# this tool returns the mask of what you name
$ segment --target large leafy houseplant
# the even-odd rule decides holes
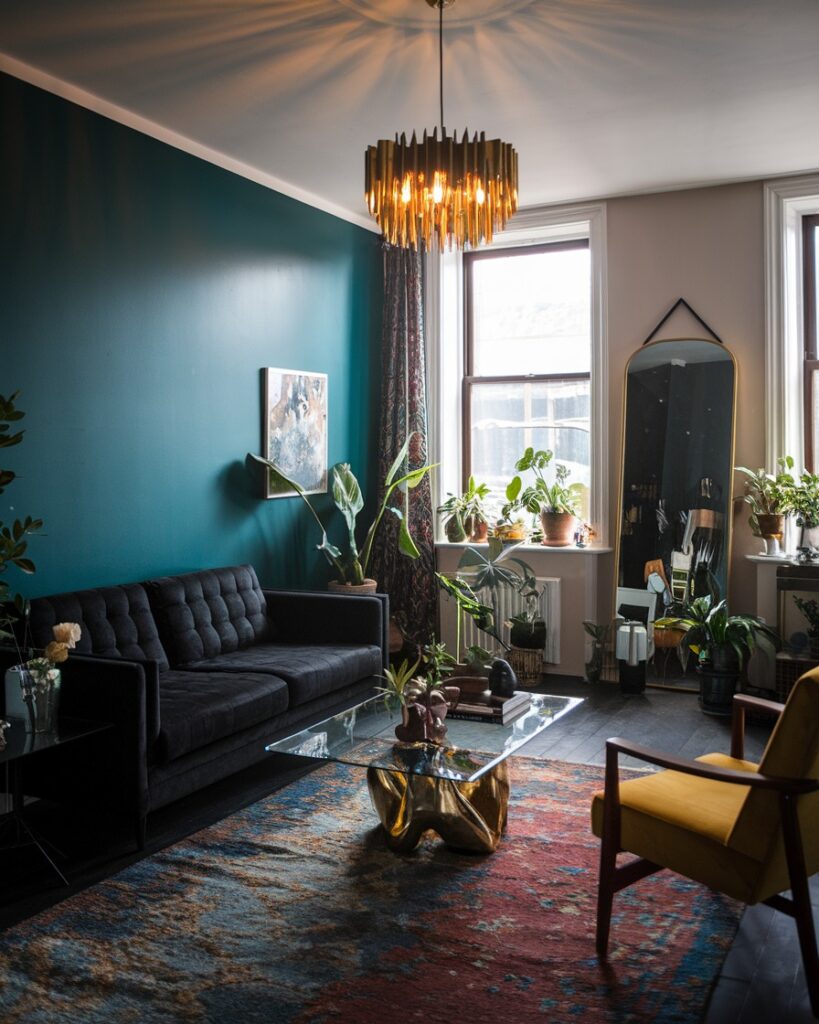
[[[819,475],[803,471],[789,495],[790,510],[795,513],[797,525],[806,529],[813,529],[819,526]]]
[[[454,542],[468,538],[477,540],[480,535],[485,536],[488,518],[485,502],[490,490],[486,484],[476,482],[474,476],[470,476],[465,491],[460,495],[448,494],[446,500],[436,509],[444,518],[444,526],[449,540]]]
[[[403,512],[389,503],[396,490],[414,489],[435,466],[429,464],[399,475],[406,459],[412,437],[410,434],[386,475],[383,498],[360,546],[356,537],[357,517],[364,507],[364,500],[360,486],[348,463],[337,463],[332,470],[332,493],[335,504],[341,513],[347,528],[347,547],[344,552],[330,541],[325,528],[301,486],[286,476],[274,462],[249,452],[253,458],[267,467],[276,479],[297,493],[309,509],[321,532],[321,541],[317,546],[337,572],[339,582],[359,586],[367,580],[375,537],[386,513],[394,515],[399,520],[398,543],[399,550],[408,557],[416,559],[420,553],[411,535]]]
[[[695,653],[700,667],[724,668],[728,671],[739,672],[745,661],[758,646],[774,650],[780,647],[778,635],[758,617],[743,615],[729,615],[726,600],[720,600],[715,605],[710,594],[697,598],[684,608],[680,616],[657,620],[656,625],[684,630],[679,647],[682,663],[686,666],[689,653]]]
[[[754,470],[738,465],[735,470],[745,475],[745,489],[741,499],[749,505],[751,512],[749,523],[756,536],[765,532],[764,527],[760,525],[759,517],[782,516],[790,513],[793,509],[794,490],[796,485],[793,474],[794,461],[791,456],[784,456],[777,459],[777,473],[769,473],[763,468]]]
[[[514,466],[519,473],[529,471],[534,474],[534,482],[521,490],[520,499],[524,506],[533,514],[543,512],[575,515],[582,490],[582,484],[565,484],[571,472],[563,463],[556,463],[554,480],[549,484],[545,474],[554,456],[551,450],[536,450],[529,446]]]
[[[0,520],[0,640],[15,640],[14,625],[26,615],[27,603],[19,594],[13,595],[5,575],[9,567],[15,567],[27,575],[35,572],[35,565],[27,555],[27,538],[42,528],[43,521],[27,516],[23,519],[15,519],[9,526]],[[16,446],[22,441],[25,431],[10,432],[10,425],[17,423],[26,415],[14,405],[20,392],[15,392],[8,399],[0,395],[0,449]],[[17,476],[12,470],[0,469],[0,495]]]

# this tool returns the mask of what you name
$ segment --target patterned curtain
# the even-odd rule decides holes
[[[379,468],[379,478],[382,484],[388,470],[409,434],[414,434],[409,453],[407,470],[417,468],[428,462],[426,376],[424,344],[422,258],[421,253],[384,244],[384,312],[382,342],[382,401]],[[401,508],[420,553],[416,561],[399,552],[397,542],[398,519],[391,515],[380,532],[373,558],[373,575],[379,582],[379,590],[389,594],[391,615],[406,638],[416,644],[427,642],[436,628],[437,584],[434,575],[434,532],[430,485],[428,475],[417,488],[394,494],[395,505]]]

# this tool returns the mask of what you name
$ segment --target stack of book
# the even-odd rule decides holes
[[[504,698],[493,696],[487,691],[462,693],[455,708],[448,711],[447,719],[489,722],[506,725],[512,722],[529,709],[531,701],[531,693],[524,691],[516,691],[513,696]]]

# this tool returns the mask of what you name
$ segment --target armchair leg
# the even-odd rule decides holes
[[[785,849],[792,894],[792,914],[795,919],[812,1012],[819,1018],[819,956],[817,952],[816,935],[805,864],[795,798],[786,794],[781,794],[781,807]]]
[[[611,917],[615,887],[616,860],[618,849],[610,830],[604,826],[601,843],[597,911],[596,936],[596,951],[600,959],[606,959],[609,941]]]

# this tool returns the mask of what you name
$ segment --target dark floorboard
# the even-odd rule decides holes
[[[27,812],[41,831],[62,847],[68,858],[62,865],[72,884],[67,888],[53,884],[31,851],[2,851],[3,872],[0,887],[0,929],[4,929],[113,874],[141,858],[163,848],[290,783],[314,765],[278,755],[150,816],[148,846],[141,855],[135,851],[129,826],[99,821],[95,816],[42,803],[32,805]],[[695,695],[672,690],[647,689],[643,695],[622,696],[617,686],[606,682],[595,686],[551,675],[538,690],[584,697],[583,705],[555,723],[526,748],[527,755],[603,766],[606,738],[618,735],[667,752],[692,757],[711,751],[729,752],[730,722],[702,714]],[[747,908],[711,999],[703,1024],[758,1024],[769,1021],[796,1024],[812,1021],[793,920],[764,906]],[[746,757],[758,760],[770,729],[765,725],[752,723],[746,732]],[[819,907],[819,878],[814,878],[811,891],[815,907]],[[621,758],[623,766],[647,767],[631,758]]]

